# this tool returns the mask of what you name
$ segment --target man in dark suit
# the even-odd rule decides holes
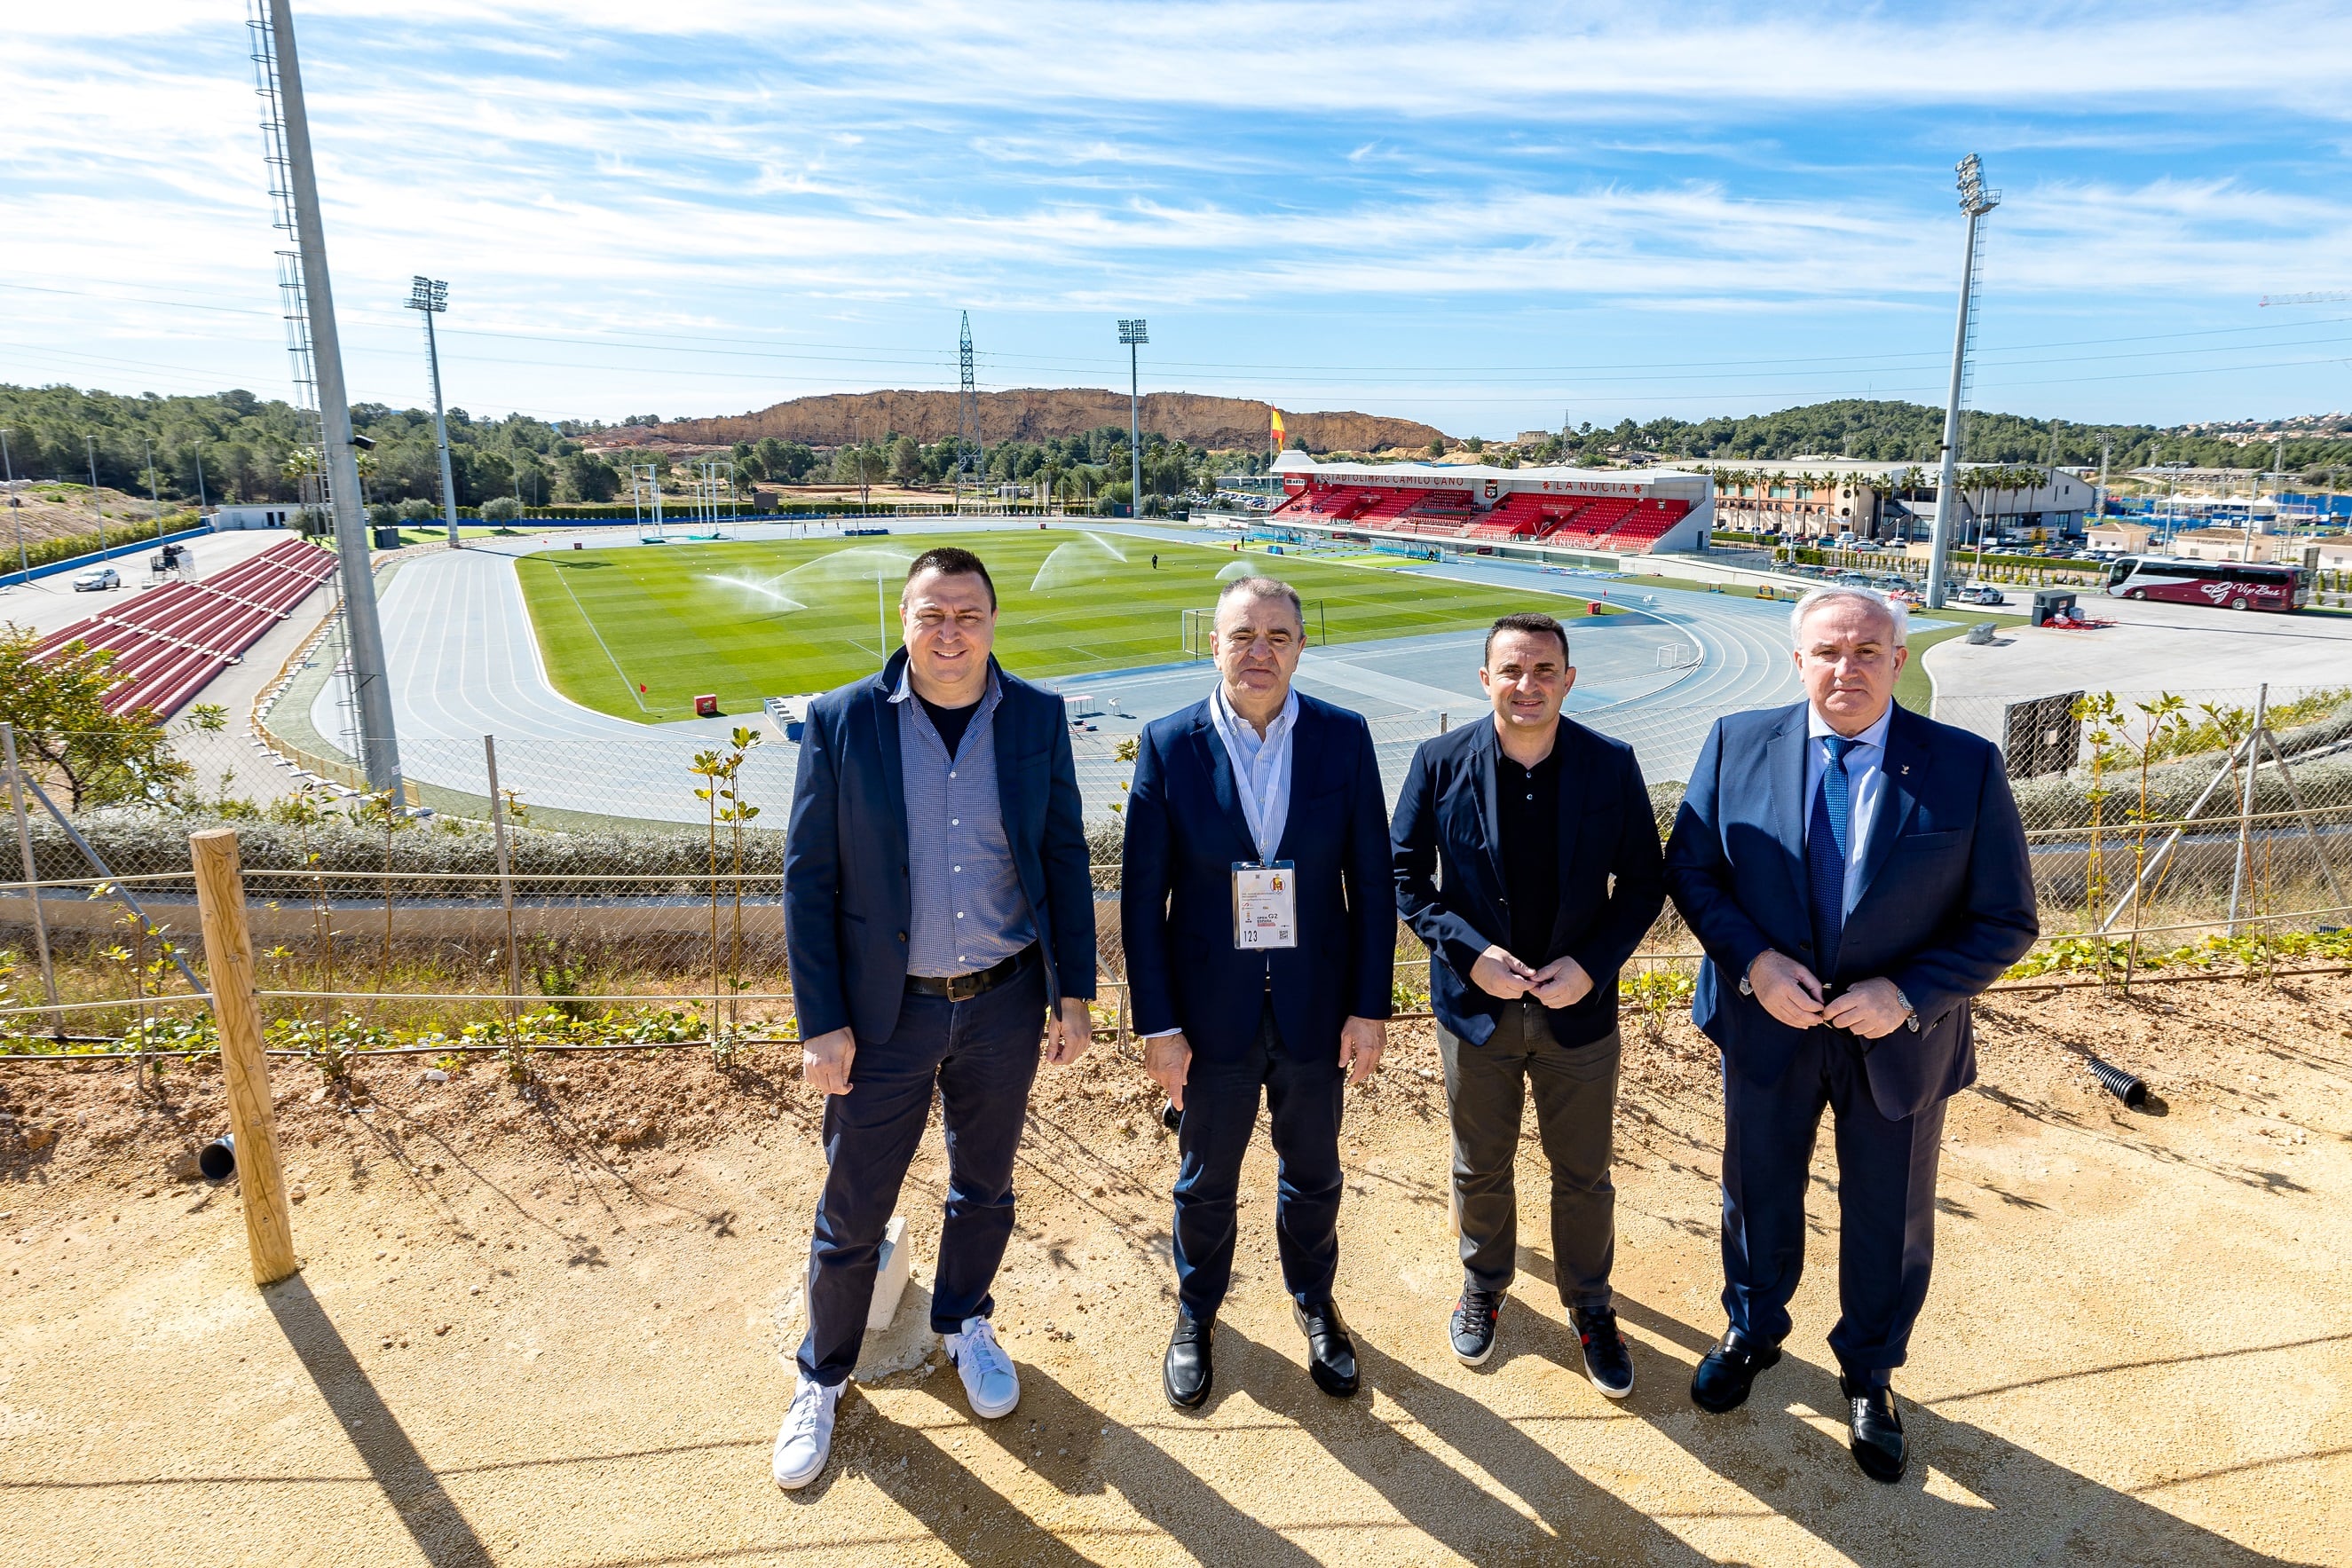
[[[1129,793],[1123,861],[1122,926],[1134,1017],[1150,1073],[1181,1113],[1173,1239],[1181,1305],[1163,1364],[1163,1392],[1177,1408],[1197,1408],[1211,1393],[1213,1322],[1231,1281],[1239,1173],[1264,1094],[1279,1166],[1276,1229],[1283,1275],[1307,1344],[1310,1376],[1327,1394],[1346,1398],[1359,1387],[1354,1346],[1332,1298],[1342,1176],[1338,1147],[1344,1083],[1367,1080],[1385,1046],[1395,941],[1384,805],[1373,742],[1363,718],[1292,690],[1305,637],[1298,597],[1286,583],[1245,577],[1225,586],[1215,611],[1213,650],[1221,682],[1208,698],[1145,727]]]
[[[1469,725],[1419,746],[1398,801],[1392,830],[1396,898],[1404,919],[1426,942],[1453,1135],[1453,1181],[1465,1281],[1449,1326],[1452,1349],[1464,1364],[1483,1365],[1495,1348],[1497,1317],[1515,1273],[1517,1240],[1515,1173],[1525,1095],[1532,1084],[1539,1139],[1549,1166],[1554,1281],[1577,1332],[1594,1386],[1612,1399],[1631,1394],[1634,1372],[1612,1308],[1613,1195],[1609,1167],[1619,1061],[1618,974],[1662,909],[1664,894],[1658,836],[1640,768],[1631,748],[1559,716],[1575,676],[1564,628],[1549,614],[1505,615],[1489,630],[1479,677],[1493,704],[1493,721]]]
[[[784,1488],[803,1487],[824,1469],[841,1386],[854,1368],[866,1327],[883,1235],[937,1092],[950,1169],[930,1316],[980,1416],[1001,1417],[1019,1402],[1018,1375],[993,1334],[990,1290],[1013,1224],[1013,1169],[1038,1058],[1066,1065],[1088,1049],[1097,955],[1089,860],[1062,698],[1004,673],[992,656],[996,596],[983,563],[968,550],[940,547],[914,559],[901,598],[904,646],[877,676],[841,687],[811,705],[785,847],[786,943],[807,1082],[825,1093],[826,1177],[817,1207],[807,1286],[808,1331],[798,1353],[799,1385],[774,1450],[773,1477]]]
[[[1696,1369],[1691,1396],[1706,1411],[1723,1413],[1744,1402],[1756,1375],[1778,1361],[1804,1257],[1806,1176],[1823,1105],[1833,1111],[1839,1170],[1841,1317],[1828,1337],[1841,1367],[1854,1458],[1867,1475],[1892,1483],[1908,1459],[1890,1385],[1927,1294],[1933,1252],[1935,1186],[1947,1100],[1975,1080],[1970,1002],[2032,946],[2039,928],[2028,849],[2000,753],[1985,740],[1895,706],[1895,685],[1906,655],[1905,611],[1864,590],[1822,589],[1802,597],[1791,613],[1805,703],[1719,720],[1699,755],[1666,852],[1669,892],[1706,951],[1694,1004],[1695,1023],[1723,1050],[1726,1110],[1722,1237],[1728,1330]]]

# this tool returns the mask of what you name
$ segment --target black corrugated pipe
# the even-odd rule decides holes
[[[2085,1053],[2085,1059],[2094,1074],[2105,1087],[2129,1108],[2137,1110],[2144,1108],[2147,1098],[2147,1086],[2140,1078],[2095,1056]]]

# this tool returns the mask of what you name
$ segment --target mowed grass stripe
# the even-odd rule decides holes
[[[1106,538],[1128,560],[1081,541],[1085,580],[1038,591],[1029,586],[1054,549],[1086,538],[1080,530],[901,536],[859,540],[741,541],[530,554],[516,565],[550,679],[566,697],[612,716],[656,722],[690,716],[695,695],[715,694],[724,713],[751,713],[765,696],[826,690],[877,669],[875,581],[829,580],[826,568],[778,586],[772,580],[845,550],[883,549],[905,558],[940,544],[962,544],[987,560],[1001,599],[997,652],[1007,666],[1031,677],[1175,663],[1182,658],[1181,611],[1211,607],[1220,586],[1215,574],[1238,558],[1292,584],[1307,601],[1322,601],[1322,632],[1331,644],[1482,626],[1511,610],[1581,611],[1574,596],[1491,588],[1294,557],[1237,556],[1227,548]],[[896,574],[883,583],[884,653],[898,643]],[[733,577],[792,594],[803,607],[786,609],[757,591],[716,580]],[[614,678],[613,663],[646,687],[645,712]]]

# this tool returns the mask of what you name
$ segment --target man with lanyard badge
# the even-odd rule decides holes
[[[1265,1095],[1279,1170],[1276,1227],[1282,1270],[1317,1385],[1334,1397],[1350,1397],[1359,1385],[1354,1346],[1332,1298],[1342,1176],[1338,1147],[1344,1084],[1368,1080],[1384,1049],[1396,936],[1384,804],[1373,744],[1362,716],[1295,692],[1291,685],[1305,643],[1300,603],[1286,583],[1246,577],[1225,586],[1215,611],[1213,651],[1221,683],[1209,697],[1145,727],[1128,802],[1121,904],[1128,977],[1147,1070],[1181,1113],[1173,1247],[1181,1304],[1163,1363],[1163,1392],[1176,1408],[1197,1409],[1211,1394],[1213,1320],[1231,1282],[1240,1169]]]

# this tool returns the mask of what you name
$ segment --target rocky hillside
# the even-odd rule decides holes
[[[791,400],[743,416],[680,421],[629,433],[635,441],[652,436],[698,444],[774,438],[827,446],[876,439],[890,432],[928,444],[956,436],[959,396],[948,392],[883,391],[866,393],[817,395]],[[1127,425],[1129,400],[1112,390],[1019,389],[979,395],[977,438],[987,444],[1076,435],[1104,425]],[[1161,392],[1143,396],[1140,415],[1143,428],[1197,447],[1233,449],[1265,445],[1269,435],[1271,405],[1260,401]],[[1413,449],[1445,437],[1426,423],[1349,412],[1286,412],[1286,431],[1318,450],[1369,452],[1390,448]]]

